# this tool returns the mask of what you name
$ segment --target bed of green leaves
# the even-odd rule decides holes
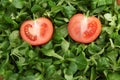
[[[120,80],[120,25],[120,6],[117,5],[115,0],[0,0],[0,76],[6,80]],[[93,15],[99,18],[102,24],[102,31],[99,37],[93,42],[89,44],[84,44],[78,43],[72,40],[69,36],[67,30],[67,25],[71,16],[72,16],[77,13],[87,14],[89,14],[89,17]],[[53,22],[54,28],[54,34],[51,41],[48,43],[42,46],[37,46],[35,47],[31,46],[27,43],[22,40],[19,34],[20,25],[26,20],[31,19],[35,19],[42,16],[47,17]]]

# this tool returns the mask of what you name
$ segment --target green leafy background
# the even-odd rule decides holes
[[[116,5],[116,0],[0,0],[0,77],[5,79],[3,80],[120,80],[120,24],[120,6]],[[80,13],[91,16],[93,15],[99,18],[102,24],[102,31],[99,37],[93,42],[89,44],[84,44],[78,43],[74,41],[69,37],[67,29],[67,25],[71,16],[72,16],[77,13]],[[27,42],[23,41],[19,34],[20,25],[26,20],[33,20],[39,17],[46,17],[50,19],[53,23],[54,27],[54,34],[52,38],[47,44],[40,46],[30,46]]]

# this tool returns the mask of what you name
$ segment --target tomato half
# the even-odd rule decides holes
[[[95,40],[99,35],[101,31],[101,25],[102,27],[100,20],[97,18],[93,16],[87,17],[82,14],[74,14],[76,15],[72,16],[68,24],[68,32],[72,39],[78,42],[85,43],[89,43]]]
[[[49,19],[42,17],[40,18],[39,18],[33,21],[34,20],[29,20],[24,22],[21,26],[20,28],[20,32],[21,36],[23,39],[24,40],[30,44],[35,46],[44,44],[48,42],[51,38],[53,33],[53,27],[52,23]]]

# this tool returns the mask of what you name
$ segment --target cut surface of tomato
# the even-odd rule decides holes
[[[24,40],[30,44],[34,46],[41,45],[47,43],[51,38],[53,34],[53,26],[51,21],[47,18],[42,17],[40,18],[39,18],[35,20],[30,20],[26,21],[21,25],[20,30],[20,34],[23,39]]]
[[[72,16],[68,24],[68,32],[71,38],[76,41],[78,42],[85,43],[89,43],[94,41],[99,35],[101,31],[101,25],[102,27],[100,20],[97,18],[93,16],[87,17],[82,14],[74,14],[76,15]]]

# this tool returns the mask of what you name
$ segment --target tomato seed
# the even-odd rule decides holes
[[[29,24],[25,26],[24,30],[26,35],[29,39],[33,41],[37,40],[37,36],[33,36],[29,31],[29,27],[30,28],[33,26]]]
[[[40,35],[43,36],[45,35],[47,28],[47,24],[43,23],[41,26],[40,31]]]

